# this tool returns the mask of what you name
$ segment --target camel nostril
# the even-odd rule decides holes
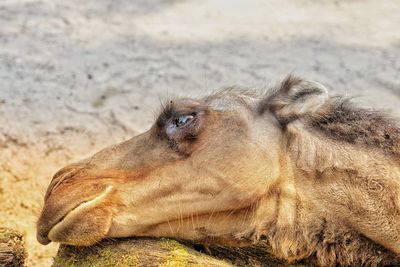
[[[62,169],[55,174],[49,186],[45,195],[45,201],[49,198],[50,194],[55,190],[65,181],[72,177],[79,171],[84,167],[80,165],[72,165]]]

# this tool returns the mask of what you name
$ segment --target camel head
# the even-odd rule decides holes
[[[268,193],[272,191],[288,171],[284,147],[287,141],[285,130],[287,124],[317,110],[327,99],[326,89],[318,83],[306,81],[289,76],[277,87],[264,94],[237,89],[227,89],[202,99],[180,99],[168,102],[151,128],[147,131],[127,141],[105,149],[82,161],[65,167],[55,174],[47,190],[44,205],[37,226],[37,236],[40,243],[46,244],[52,241],[75,245],[91,245],[104,238],[113,238],[135,236],[171,237],[197,241],[237,243],[240,234],[251,230],[260,219],[257,215],[259,204]]]

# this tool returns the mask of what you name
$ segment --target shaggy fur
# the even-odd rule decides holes
[[[364,145],[370,147],[378,148],[383,150],[388,154],[392,154],[400,158],[400,127],[393,119],[381,112],[368,110],[355,107],[349,100],[337,99],[333,98],[316,114],[309,116],[308,123],[313,127],[321,131],[327,136],[336,140],[343,141],[357,145]]]
[[[311,107],[312,112],[303,113],[300,107],[318,97],[317,100],[324,99],[322,95],[326,93],[325,88],[316,83],[308,82],[293,76],[288,76],[279,86],[267,93],[258,108],[258,112],[262,114],[267,111],[274,113],[284,130],[291,122],[301,119],[305,129],[311,133],[320,133],[320,137],[315,137],[315,141],[327,137],[332,140],[347,143],[358,147],[362,146],[372,150],[380,150],[396,161],[400,160],[400,128],[397,122],[389,116],[382,112],[363,109],[356,106],[349,100],[336,97],[326,97],[325,101],[315,101],[316,105]],[[261,235],[270,247],[273,254],[280,258],[292,261],[301,261],[308,264],[322,266],[400,266],[400,257],[391,251],[376,243],[334,218],[328,217],[313,217],[311,221],[303,214],[298,213],[295,226],[283,228],[276,227],[275,221],[263,227],[264,231]],[[357,177],[357,170],[344,169],[343,170],[350,178],[350,184],[356,183],[360,180],[370,181],[368,177]],[[379,183],[386,183],[383,178]],[[332,172],[337,172],[338,170],[332,168]],[[299,205],[297,211],[302,210]],[[317,103],[323,103],[320,107]],[[313,179],[309,173],[309,179]]]
[[[344,224],[339,227],[340,223],[327,222],[326,220],[315,218],[315,221],[303,225],[299,224],[293,228],[278,229],[274,222],[265,226],[265,233],[261,236],[267,240],[262,242],[269,248],[268,251],[279,258],[290,261],[296,261],[313,266],[400,266],[400,258],[390,251],[358,233],[349,229]]]

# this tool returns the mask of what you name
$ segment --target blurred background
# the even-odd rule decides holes
[[[17,229],[25,233],[29,255],[28,266],[49,266],[58,245],[42,246],[35,241],[35,222],[42,204],[43,195],[53,173],[66,164],[85,157],[99,149],[131,137],[149,128],[157,113],[160,103],[171,97],[182,96],[201,96],[222,87],[236,84],[252,88],[268,88],[291,72],[309,79],[314,79],[328,86],[332,94],[343,94],[356,97],[356,101],[366,106],[384,109],[399,116],[400,109],[400,2],[391,0],[284,0],[235,1],[231,0],[56,0],[0,0],[0,225]]]

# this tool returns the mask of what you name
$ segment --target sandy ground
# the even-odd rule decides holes
[[[43,194],[52,174],[65,164],[84,157],[107,145],[121,141],[148,128],[155,117],[160,101],[175,95],[198,96],[220,87],[235,84],[252,87],[266,87],[291,72],[322,82],[330,88],[332,93],[354,96],[364,105],[382,108],[400,115],[400,2],[389,0],[366,1],[312,0],[272,1],[140,0],[73,0],[65,1],[43,0],[0,0],[0,225],[16,228],[26,233],[30,266],[48,266],[57,248],[54,244],[46,247],[39,245],[35,238],[35,222],[42,203]]]

